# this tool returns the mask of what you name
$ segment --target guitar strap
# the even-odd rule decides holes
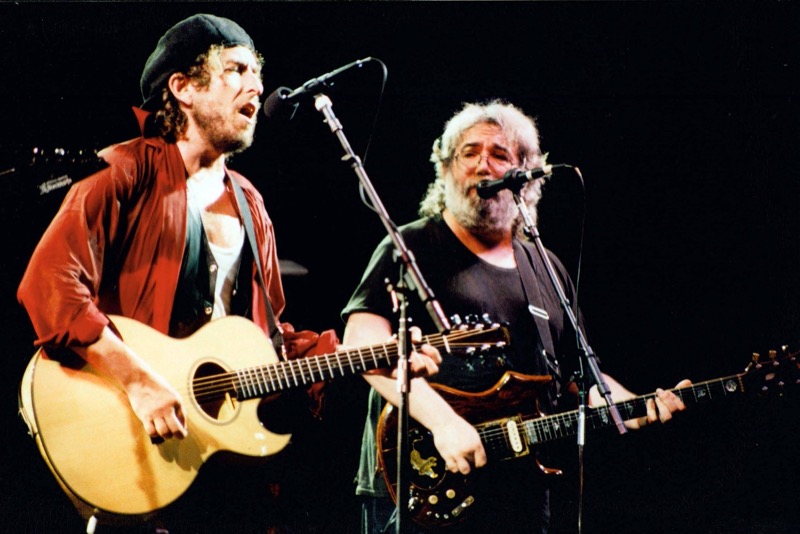
[[[549,325],[549,317],[537,279],[545,275],[531,256],[530,251],[514,238],[513,244],[515,259],[530,313],[536,325],[539,336],[540,352],[550,371],[556,379],[556,383],[560,382],[561,374]]]
[[[261,290],[264,301],[267,314],[268,324],[271,339],[276,351],[285,361],[287,358],[282,333],[277,323],[268,295],[264,282],[263,271],[256,242],[252,217],[250,209],[241,187],[236,180],[229,176],[229,180],[232,185],[242,221],[247,236],[247,240],[250,244],[257,270],[258,280],[258,285]]]

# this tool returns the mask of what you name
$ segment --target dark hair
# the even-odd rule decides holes
[[[161,91],[161,99],[159,105],[153,108],[152,123],[156,133],[164,138],[169,142],[175,142],[185,131],[187,127],[187,116],[181,109],[177,98],[173,95],[168,86],[164,86]],[[213,45],[209,50],[198,56],[195,60],[183,74],[189,81],[199,87],[205,87],[209,85],[211,77],[210,59],[222,51],[224,47],[220,45]]]

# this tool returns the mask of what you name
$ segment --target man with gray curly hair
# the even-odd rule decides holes
[[[465,132],[477,124],[495,124],[503,131],[510,142],[517,147],[513,155],[518,164],[514,167],[526,170],[543,166],[546,158],[540,151],[538,129],[534,121],[515,106],[496,100],[485,105],[473,104],[466,104],[463,109],[446,123],[444,133],[434,141],[430,160],[434,165],[436,180],[430,184],[426,195],[420,205],[419,212],[421,216],[434,216],[444,211],[448,204],[455,209],[459,217],[467,217],[481,225],[481,213],[459,208],[463,207],[463,196],[459,195],[446,179],[453,163],[464,156],[456,153]],[[541,197],[542,181],[532,181],[525,185],[521,192],[535,221],[536,206]],[[515,209],[510,209],[504,201],[503,208],[513,212],[516,217],[514,226],[515,230],[519,227],[520,219]],[[510,194],[504,193],[504,197],[510,198]],[[487,207],[491,202],[483,202]]]
[[[499,180],[512,168],[530,169],[544,165],[536,122],[516,107],[500,100],[484,104],[468,103],[446,123],[443,135],[434,143],[431,158],[437,175],[420,206],[420,219],[400,228],[405,240],[445,312],[467,317],[487,317],[508,326],[511,345],[470,353],[453,349],[442,357],[439,373],[429,379],[413,378],[408,403],[410,416],[429,433],[442,462],[426,453],[422,459],[437,477],[447,477],[446,471],[468,475],[476,468],[481,468],[480,483],[470,484],[467,498],[459,495],[453,479],[428,483],[450,487],[440,495],[413,494],[411,517],[417,521],[444,528],[450,533],[509,531],[522,532],[546,532],[549,522],[549,495],[534,454],[503,463],[489,457],[474,424],[481,422],[481,409],[501,411],[506,403],[517,403],[508,414],[562,411],[579,358],[574,335],[534,245],[522,237],[519,211],[509,189],[485,199],[478,197],[475,187],[483,180]],[[391,523],[394,506],[388,496],[386,456],[380,464],[374,453],[386,444],[377,423],[386,400],[395,405],[399,400],[394,382],[383,376],[367,376],[371,389],[356,490],[362,498],[362,534],[379,534]],[[398,279],[392,242],[387,238],[377,247],[361,281],[342,314],[347,323],[343,343],[354,346],[381,341],[392,332],[394,315],[385,282]],[[625,422],[630,429],[668,418],[685,405],[672,392],[660,391],[655,401],[648,401],[647,416]],[[506,385],[509,370],[522,375],[551,375],[555,380],[535,391]],[[408,312],[418,326],[431,330],[430,319],[418,299],[410,299]],[[550,259],[570,301],[575,289],[564,266],[550,253]],[[521,192],[532,212],[541,196],[541,183],[529,182]],[[615,401],[635,396],[610,377],[605,377]],[[591,406],[603,402],[594,385],[589,394]],[[451,405],[439,391],[459,400]],[[415,510],[430,511],[432,515],[416,514]],[[406,488],[396,492],[406,499]],[[413,443],[416,450],[424,437]],[[417,532],[406,524],[407,533]],[[534,402],[523,412],[525,402]]]

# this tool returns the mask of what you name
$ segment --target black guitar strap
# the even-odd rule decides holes
[[[286,361],[285,347],[282,334],[275,317],[264,282],[263,270],[261,264],[255,237],[253,221],[248,204],[241,187],[234,179],[229,176],[234,192],[242,222],[246,233],[247,239],[250,244],[257,270],[258,278],[258,285],[261,290],[267,312],[268,326],[272,342],[277,352]]]
[[[537,264],[531,256],[530,251],[515,239],[513,243],[515,258],[517,267],[528,304],[528,311],[532,315],[539,334],[540,350],[549,370],[559,383],[561,377],[559,365],[556,355],[549,324],[549,314],[545,306],[540,287],[536,280],[538,274],[540,278],[547,275],[537,268]]]

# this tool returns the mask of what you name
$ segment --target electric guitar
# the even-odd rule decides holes
[[[551,376],[530,376],[508,371],[494,387],[479,393],[470,393],[436,384],[431,384],[453,408],[477,429],[487,454],[489,464],[480,470],[466,475],[449,472],[434,446],[432,433],[410,418],[408,425],[408,489],[400,496],[408,500],[409,518],[426,527],[444,527],[463,521],[484,500],[491,499],[491,493],[483,489],[482,481],[491,475],[491,463],[528,456],[535,446],[560,438],[574,435],[578,432],[579,410],[545,416],[537,408],[537,396],[551,381]],[[800,384],[800,368],[797,357],[799,353],[787,354],[780,357],[772,350],[768,360],[760,362],[757,354],[743,373],[720,378],[672,390],[687,405],[726,398],[739,393],[781,391],[785,386]],[[387,486],[393,499],[397,504],[397,415],[393,406],[387,405],[381,415],[377,429],[378,457]],[[653,393],[615,404],[624,420],[646,414],[646,400],[656,397]],[[607,406],[586,410],[585,429],[598,429],[614,424]],[[538,468],[545,474],[561,474],[560,470],[545,467],[536,461]]]
[[[291,388],[389,366],[398,361],[398,346],[391,342],[280,362],[268,338],[257,325],[244,318],[231,316],[210,322],[186,339],[173,339],[135,320],[111,315],[111,321],[125,341],[181,394],[188,435],[185,439],[151,440],[132,410],[124,390],[75,355],[72,362],[54,360],[40,349],[29,363],[20,388],[20,412],[53,474],[72,500],[98,511],[114,514],[144,515],[170,504],[188,489],[204,462],[215,452],[226,451],[254,457],[266,457],[280,452],[289,442],[291,435],[273,433],[261,424],[256,414],[260,399]],[[422,341],[445,351],[460,347],[484,347],[506,344],[509,338],[505,327],[480,325],[455,330],[448,334],[425,336]]]

